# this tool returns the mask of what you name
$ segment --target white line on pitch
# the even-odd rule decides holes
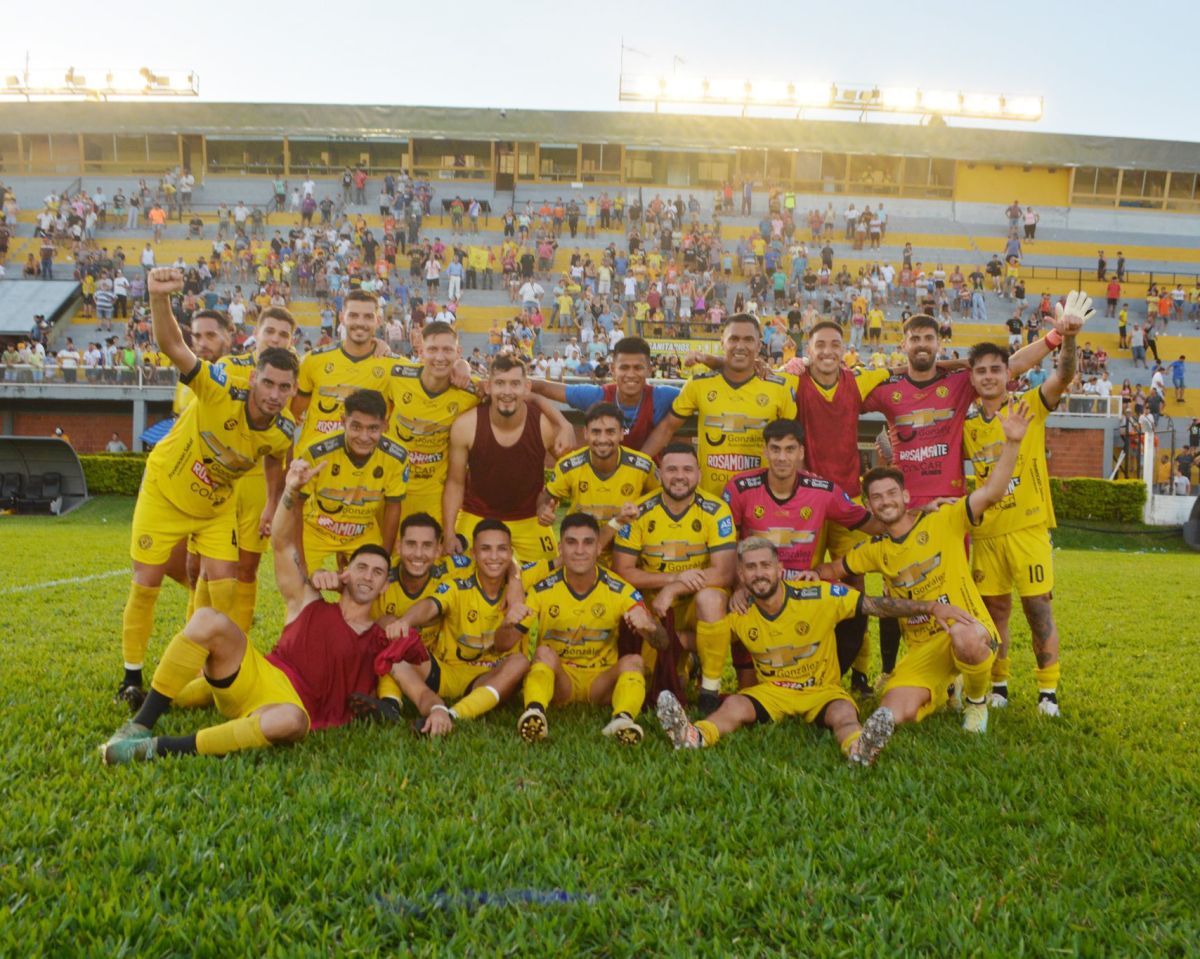
[[[129,569],[118,569],[96,574],[52,580],[0,590],[0,596],[28,592],[64,585],[78,584],[130,574]]]

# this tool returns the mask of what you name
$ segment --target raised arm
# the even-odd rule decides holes
[[[1077,336],[1087,319],[1094,313],[1090,299],[1084,293],[1073,291],[1067,296],[1065,304],[1056,303],[1054,325],[1062,339],[1058,365],[1041,386],[1042,395],[1048,408],[1054,408],[1068,389],[1076,374],[1077,366]]]
[[[969,495],[967,504],[971,515],[977,521],[989,507],[1000,501],[1007,493],[1022,442],[1031,418],[1030,410],[1024,402],[1014,407],[1010,401],[1006,415],[1002,417],[1002,428],[1006,438],[999,458],[988,474],[985,482]]]
[[[468,455],[476,424],[476,417],[483,414],[476,408],[468,411],[456,419],[451,428],[447,457],[447,476],[442,499],[442,510],[444,525],[444,552],[451,555],[461,551],[455,532],[455,525],[462,506],[465,488]]]
[[[314,468],[304,459],[294,459],[288,471],[282,494],[272,522],[276,585],[285,603],[285,623],[294,620],[307,605],[320,596],[310,583],[304,557],[299,547],[299,517],[302,500],[299,492],[324,465]]]
[[[530,379],[532,393],[536,396],[560,403],[566,403],[566,385],[562,383],[555,383],[537,379]]]
[[[543,417],[540,425],[544,446],[556,460],[578,446],[575,429],[555,404],[547,398],[535,395],[529,400],[541,410]]]
[[[183,272],[173,268],[155,268],[149,272],[147,279],[147,289],[149,296],[154,337],[160,348],[182,374],[191,373],[196,367],[199,359],[186,344],[180,326],[171,309],[170,295],[183,290]]]

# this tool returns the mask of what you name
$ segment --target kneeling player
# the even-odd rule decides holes
[[[243,631],[226,615],[208,607],[199,608],[166,649],[154,675],[151,690],[134,719],[121,727],[100,749],[106,765],[184,754],[222,755],[238,750],[299,741],[312,729],[345,725],[351,718],[349,696],[376,688],[376,672],[401,659],[413,665],[429,660],[424,648],[414,636],[392,642],[371,616],[371,608],[387,583],[388,556],[382,548],[371,544],[357,549],[342,577],[342,596],[336,604],[324,600],[310,583],[296,547],[295,516],[299,504],[298,492],[313,472],[305,460],[295,460],[289,470],[285,489],[274,517],[276,583],[286,605],[285,628],[274,650],[265,657],[249,644]],[[182,737],[151,736],[153,727],[178,692],[202,670],[212,688],[215,705],[228,722]]]
[[[578,702],[612,705],[612,719],[601,731],[624,744],[638,744],[644,733],[635,720],[643,705],[646,690],[642,656],[635,654],[618,657],[617,642],[622,620],[656,648],[665,648],[668,639],[661,625],[646,609],[637,590],[599,565],[600,531],[595,517],[579,511],[564,518],[559,535],[563,566],[531,587],[525,600],[530,613],[518,628],[527,633],[536,621],[538,628],[538,643],[524,687],[525,709],[517,725],[522,738],[530,742],[547,738],[546,706]]]

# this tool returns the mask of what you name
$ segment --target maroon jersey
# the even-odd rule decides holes
[[[654,412],[654,387],[648,383],[643,389],[642,397],[635,420],[625,431],[622,444],[639,451],[649,436],[654,426],[653,416]],[[608,403],[619,404],[616,383],[610,383],[603,386],[604,401]]]
[[[276,645],[266,658],[287,675],[308,712],[312,730],[346,725],[352,718],[347,699],[353,693],[375,694],[376,680],[375,657],[389,647],[389,641],[383,629],[375,624],[360,634],[347,624],[337,603],[318,598],[309,603],[294,620],[286,625]],[[392,658],[418,664],[428,659],[428,653],[413,633],[407,649]]]
[[[860,526],[870,517],[868,511],[853,501],[838,485],[820,477],[801,472],[791,495],[781,501],[768,487],[766,468],[737,474],[726,485],[724,497],[731,510],[739,539],[760,535],[776,544],[785,578],[794,578],[795,573],[812,569],[822,547],[822,531],[826,518],[851,530]]]
[[[864,403],[864,410],[883,413],[894,430],[893,463],[904,475],[912,506],[917,508],[939,497],[961,497],[964,493],[962,440],[964,422],[969,408],[976,395],[967,369],[939,373],[929,382],[914,383],[907,374],[894,374],[874,389]]]
[[[815,474],[831,480],[852,496],[861,494],[861,465],[858,446],[858,418],[864,407],[857,372],[842,368],[831,396],[820,388],[811,375],[799,375],[796,395],[797,417],[804,429],[806,461]]]
[[[539,495],[544,486],[546,453],[541,431],[541,412],[536,406],[526,403],[526,415],[524,428],[516,443],[511,446],[503,446],[497,440],[490,421],[490,405],[486,403],[478,406],[474,439],[468,455],[468,470],[463,509],[481,517],[503,520],[521,520],[536,516]]]

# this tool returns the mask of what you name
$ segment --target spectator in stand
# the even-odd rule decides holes
[[[1026,241],[1032,243],[1035,239],[1037,225],[1040,220],[1040,215],[1036,212],[1032,206],[1027,206],[1024,215],[1024,236]]]
[[[114,431],[111,435],[105,447],[106,452],[112,454],[123,453],[128,452],[128,448],[121,439],[118,433]]]
[[[1181,354],[1177,359],[1171,362],[1172,384],[1174,392],[1174,398],[1176,402],[1180,403],[1184,402],[1184,392],[1185,388],[1184,377],[1186,362],[1185,354]]]
[[[82,359],[80,353],[75,347],[72,338],[68,337],[64,348],[59,351],[56,358],[62,374],[63,383],[73,384],[77,382],[77,371]]]
[[[1107,277],[1107,263],[1103,250],[1099,250],[1098,254],[1096,276],[1097,280],[1104,282]]]
[[[1115,317],[1117,303],[1121,295],[1121,283],[1114,277],[1108,284],[1106,288],[1106,295],[1107,305],[1105,317]]]
[[[1144,368],[1147,368],[1146,355],[1146,338],[1142,326],[1139,324],[1134,326],[1133,330],[1129,337],[1129,344],[1132,355],[1133,364],[1136,370],[1139,364]]]

